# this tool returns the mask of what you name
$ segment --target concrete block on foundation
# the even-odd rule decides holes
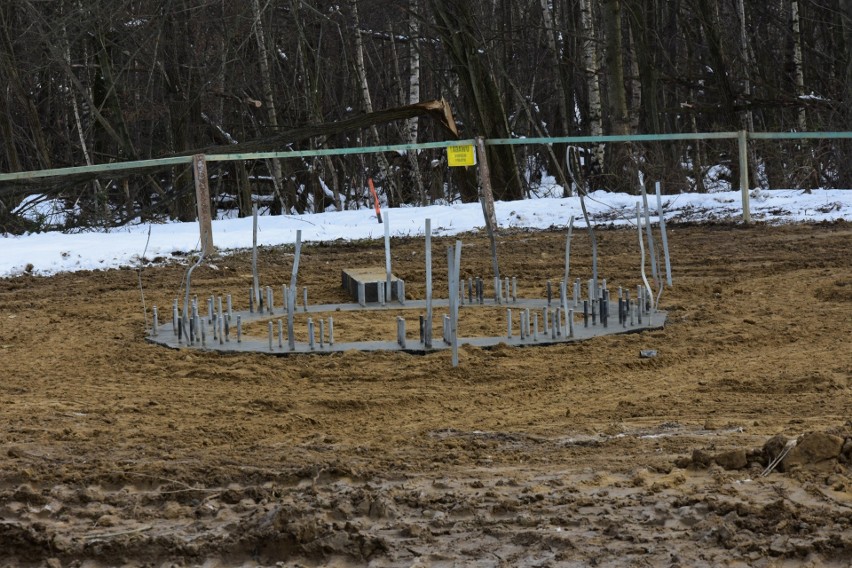
[[[377,268],[350,268],[342,270],[342,286],[349,294],[354,301],[358,302],[358,289],[359,283],[363,283],[365,288],[365,301],[368,303],[374,303],[379,301],[378,288],[379,284],[385,285],[387,278],[387,274],[384,268],[375,267]],[[392,283],[390,300],[398,300],[397,276],[393,275],[391,277]]]

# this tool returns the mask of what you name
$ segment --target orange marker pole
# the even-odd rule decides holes
[[[380,224],[382,223],[381,208],[380,210],[379,200],[374,185],[372,178],[368,178],[368,185],[374,199],[375,210],[377,215],[378,223]]]

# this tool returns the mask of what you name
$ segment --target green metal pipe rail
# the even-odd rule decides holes
[[[489,139],[484,141],[486,145],[601,144],[610,143],[737,139],[739,152],[740,186],[742,190],[743,222],[751,222],[748,199],[748,166],[746,149],[748,140],[852,139],[852,131],[834,132],[756,132],[734,131],[727,132],[656,134],[552,137],[538,138]],[[207,162],[216,162],[343,155],[350,155],[446,148],[451,146],[470,145],[475,143],[474,139],[457,140],[437,142],[310,150],[221,154],[204,155]],[[117,172],[129,170],[187,164],[193,162],[193,155],[162,158],[20,172],[0,173],[0,182],[107,172]]]

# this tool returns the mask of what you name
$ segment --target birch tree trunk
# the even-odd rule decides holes
[[[421,73],[419,40],[420,42],[420,23],[418,15],[419,7],[419,0],[409,0],[409,27],[408,34],[409,40],[408,44],[409,66],[408,95],[407,104],[417,104],[420,100],[420,89]],[[419,196],[421,205],[427,205],[428,201],[416,151],[410,149],[407,153],[409,164],[413,174],[413,180]],[[419,118],[414,117],[406,122],[406,131],[408,143],[414,144],[418,143],[419,127]]]
[[[254,30],[259,52],[259,59],[264,101],[266,107],[267,121],[271,129],[277,132],[278,128],[278,118],[274,100],[271,75],[269,65],[268,53],[262,23],[262,13],[258,0],[252,0],[252,6],[254,21]],[[283,198],[283,173],[280,159],[271,159],[271,170],[274,192],[272,214],[280,214],[286,212],[286,208]]]
[[[373,108],[364,59],[364,52],[363,41],[360,26],[360,19],[358,11],[358,0],[349,0],[354,22],[355,56],[356,74],[364,108],[366,113],[373,113]],[[392,171],[384,153],[379,153],[375,156],[384,175],[384,181],[388,186],[385,191],[389,206],[402,202],[397,186],[392,176]],[[377,145],[382,143],[376,126],[372,125],[369,129],[373,139],[373,143]]]
[[[588,114],[589,132],[591,136],[601,136],[603,132],[602,125],[602,113],[599,76],[598,75],[598,53],[592,6],[593,0],[580,0],[580,7],[582,34],[582,54],[584,73],[586,77],[588,93]],[[594,146],[595,158],[599,164],[603,164],[604,158],[604,147],[601,143]]]
[[[805,94],[803,64],[800,23],[799,6],[798,0],[791,0],[790,4],[793,40],[793,61],[795,84],[795,93],[798,98],[797,115],[797,126],[800,131],[805,132],[808,128],[805,107],[801,98]]]
[[[558,119],[561,130],[557,135],[565,136],[570,133],[570,118],[567,101],[572,99],[570,87],[562,63],[562,43],[558,40],[554,22],[553,13],[551,9],[551,0],[540,0],[543,21],[547,43],[552,57],[554,73],[558,75],[560,91],[557,96],[558,108]],[[572,194],[571,184],[567,179],[558,160],[554,160],[554,165],[559,183],[563,186],[563,195],[569,198]],[[564,156],[565,149],[563,144],[554,151],[556,156]]]

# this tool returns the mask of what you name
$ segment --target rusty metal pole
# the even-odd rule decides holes
[[[486,228],[489,236],[491,247],[492,260],[495,282],[500,282],[500,276],[497,255],[496,235],[497,225],[494,200],[490,177],[490,172],[487,160],[485,145],[483,137],[476,137],[477,161],[479,167],[481,196],[481,203],[485,219]]]
[[[203,154],[193,155],[192,162],[196,193],[197,212],[200,231],[201,249],[207,255],[211,255],[215,253],[213,241],[211,207],[207,169],[205,156]]]

